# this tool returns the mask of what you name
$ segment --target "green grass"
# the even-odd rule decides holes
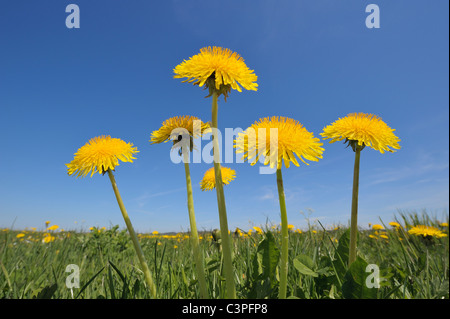
[[[348,227],[341,227],[330,230],[322,228],[320,223],[301,232],[291,231],[289,242],[289,265],[287,294],[289,298],[323,299],[331,298],[430,299],[449,298],[449,237],[426,239],[408,234],[408,229],[415,225],[425,225],[437,227],[448,235],[448,226],[440,226],[442,221],[426,213],[401,213],[394,219],[405,227],[398,230],[380,221],[386,230],[376,232],[370,229],[359,231],[358,260],[348,268]],[[141,299],[150,297],[138,260],[127,232],[117,226],[104,230],[94,229],[90,232],[54,231],[55,240],[48,243],[43,242],[45,232],[34,231],[0,230],[0,298],[22,299],[43,298],[68,299],[87,299],[106,298]],[[277,229],[263,226],[264,234],[253,233],[249,236],[230,235],[232,244],[233,262],[237,295],[238,299],[253,298],[277,298],[278,294],[281,235]],[[198,298],[199,294],[188,233],[171,236],[140,234],[140,242],[157,287],[157,299],[189,299]],[[205,259],[205,269],[209,294],[213,299],[226,298],[220,241],[212,238],[211,233],[205,232],[200,243]],[[66,278],[71,274],[65,270],[69,264],[78,265],[80,272],[80,288],[66,288]],[[366,272],[367,264],[375,264],[378,268],[381,279],[379,288],[368,288],[365,283],[371,272]],[[17,234],[25,234],[20,239]]]

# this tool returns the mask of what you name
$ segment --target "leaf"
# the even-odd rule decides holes
[[[280,252],[276,245],[275,239],[272,233],[269,231],[265,233],[265,238],[258,246],[256,256],[256,261],[258,265],[256,273],[259,273],[260,278],[267,278],[274,282],[276,281],[276,268],[278,264],[280,256]]]
[[[103,267],[83,286],[75,298],[75,299],[79,299],[78,298],[81,294],[89,285],[103,270],[106,267]]]
[[[366,272],[367,262],[360,257],[357,257],[355,261],[351,265],[344,278],[344,281],[342,286],[342,290],[344,298],[349,299],[376,299],[378,290],[377,288],[371,288],[367,287],[366,282],[367,277],[372,273]]]
[[[299,255],[294,259],[293,264],[296,269],[303,275],[311,276],[314,277],[318,277],[318,273],[313,270],[312,271],[313,265],[313,261],[309,256],[305,255],[301,254],[303,255]]]
[[[55,282],[55,284],[47,286],[43,288],[41,288],[34,292],[35,296],[34,294],[33,299],[51,299],[52,295],[53,296],[57,289],[57,285]]]
[[[280,256],[280,252],[276,245],[275,239],[273,235],[269,230],[265,234],[265,238],[259,244],[256,252],[253,256],[252,263],[253,268],[250,292],[248,298],[256,299],[269,297],[273,293],[277,283],[276,272]]]

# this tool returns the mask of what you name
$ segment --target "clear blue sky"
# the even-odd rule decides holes
[[[448,0],[422,1],[379,0],[261,1],[30,1],[17,0],[0,2],[0,227],[43,227],[46,219],[66,229],[86,229],[92,226],[125,226],[108,177],[99,175],[78,180],[67,175],[65,164],[71,161],[76,150],[94,136],[109,135],[134,143],[140,151],[134,163],[122,163],[116,170],[116,179],[129,214],[137,231],[179,231],[188,229],[184,167],[170,162],[169,144],[149,145],[150,134],[167,118],[178,115],[195,115],[208,122],[211,116],[211,99],[205,99],[206,91],[173,78],[173,68],[206,46],[222,46],[238,52],[258,77],[259,91],[232,92],[227,102],[219,100],[219,128],[246,128],[259,118],[275,115],[295,118],[318,137],[324,126],[351,112],[374,113],[395,129],[402,149],[395,153],[382,154],[367,147],[362,153],[360,180],[359,225],[391,221],[398,210],[419,212],[425,209],[439,217],[448,215],[449,199],[449,7]],[[325,226],[349,221],[354,153],[342,144],[324,142],[324,159],[313,163],[283,170],[289,223],[305,228],[307,216],[313,222],[318,218]],[[225,190],[230,229],[280,222],[275,175],[260,175],[256,166],[235,163],[226,165],[236,170],[238,176]],[[219,226],[215,191],[201,192],[199,183],[209,164],[191,164],[198,229],[209,230]],[[367,29],[365,6],[374,2],[380,7],[381,29]],[[71,3],[80,5],[80,29],[66,29],[66,6]]]

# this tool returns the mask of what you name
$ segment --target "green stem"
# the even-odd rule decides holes
[[[107,170],[108,174],[118,203],[124,219],[131,238],[136,252],[142,268],[146,282],[149,288],[151,296],[154,298],[156,297],[156,288],[153,282],[152,276],[144,257],[143,252],[139,243],[138,239],[124,205],[117,186],[114,175],[110,169]]]
[[[213,102],[212,103],[212,118],[213,140],[214,165],[215,177],[215,185],[217,196],[222,246],[222,251],[224,263],[224,272],[226,281],[227,293],[227,299],[235,299],[236,295],[233,271],[231,249],[231,245],[229,237],[227,217],[221,170],[220,159],[220,154],[217,127],[218,129],[218,105],[217,103],[218,95],[215,90],[212,95]]]
[[[195,216],[193,198],[193,193],[190,173],[189,162],[189,152],[183,150],[184,157],[184,161],[186,180],[187,191],[188,205],[191,233],[191,241],[193,248],[193,255],[196,266],[197,276],[199,284],[200,292],[200,298],[205,299],[209,299],[207,288],[203,263],[203,257],[199,247],[199,240]]]
[[[285,299],[287,292],[287,284],[288,262],[288,244],[289,240],[288,225],[284,190],[281,169],[280,167],[277,171],[277,183],[279,199],[281,216],[281,233],[282,237],[281,258],[280,274],[280,278],[279,299]]]
[[[357,221],[358,199],[359,179],[360,157],[361,148],[358,146],[356,146],[355,155],[354,171],[353,180],[352,202],[351,215],[350,236],[349,251],[349,266],[356,260],[357,238],[358,230]]]

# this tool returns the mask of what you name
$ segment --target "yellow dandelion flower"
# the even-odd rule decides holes
[[[449,223],[444,222],[440,223],[440,226],[443,227],[447,227],[450,225],[448,224]]]
[[[48,234],[45,234],[43,239],[42,242],[44,243],[48,243],[53,242],[56,238],[57,237],[50,235],[52,234],[46,233]]]
[[[152,232],[153,235],[158,235],[159,233],[159,232],[155,230],[155,231]]]
[[[290,230],[294,229],[294,225],[290,224],[288,224],[288,230]]]
[[[45,221],[45,225],[47,228],[50,223],[50,221]]]
[[[25,237],[25,234],[24,233],[20,233],[16,235],[16,238],[21,238]]]
[[[49,227],[48,226],[47,230],[53,231],[59,228],[59,226],[57,225],[53,225]]]
[[[401,225],[399,223],[395,222],[390,222],[389,225],[392,226],[397,229],[397,228],[401,228]]]
[[[374,224],[372,227],[373,230],[383,230],[384,228],[383,226],[378,224]]]
[[[428,238],[435,237],[437,238],[446,237],[447,235],[437,228],[435,227],[422,225],[418,225],[413,227],[407,232],[413,235],[420,236],[424,238]]]
[[[152,145],[153,144],[167,142],[170,140],[174,140],[174,144],[180,141],[182,136],[187,132],[191,138],[198,138],[203,134],[208,132],[210,128],[209,124],[202,122],[198,117],[185,115],[183,116],[178,116],[170,118],[164,121],[159,129],[152,132],[150,141]]]
[[[374,235],[370,234],[369,237],[374,239],[378,239],[378,237]]]
[[[256,226],[255,226],[252,228],[256,230],[255,231],[259,234],[263,234],[263,232],[261,228]]]
[[[185,60],[174,68],[174,78],[187,78],[184,82],[189,82],[201,87],[206,84],[206,88],[209,88],[211,96],[214,89],[220,94],[224,94],[225,100],[232,88],[242,93],[242,90],[239,84],[247,90],[252,90],[256,91],[258,86],[257,82],[257,76],[246,65],[243,58],[238,54],[228,49],[214,46],[215,47],[207,47],[200,49],[200,53],[191,57],[189,60]]]
[[[388,239],[388,236],[385,234],[381,234],[380,237],[386,239]]]
[[[133,154],[139,152],[131,143],[127,143],[120,139],[108,136],[94,137],[86,144],[79,149],[75,154],[74,158],[67,166],[69,175],[77,174],[77,177],[84,177],[91,172],[91,177],[97,172],[102,175],[109,170],[114,170],[119,164],[119,160],[126,162],[133,162]]]
[[[215,188],[215,175],[214,166],[206,171],[202,180],[200,183],[200,188],[201,186],[202,191],[209,190],[211,190]],[[230,168],[221,166],[222,179],[223,183],[224,184],[228,185],[229,183],[235,179],[236,174],[235,170],[234,170]]]
[[[355,150],[356,144],[362,148],[368,146],[382,153],[386,151],[393,152],[395,151],[391,149],[400,149],[399,143],[400,139],[393,133],[395,129],[390,128],[381,118],[373,114],[359,113],[352,113],[343,118],[340,118],[329,126],[326,126],[321,134],[324,139],[331,139],[330,144],[345,139]]]
[[[281,169],[282,161],[284,161],[285,167],[289,167],[291,161],[294,165],[299,166],[296,156],[305,164],[309,165],[304,159],[311,161],[317,161],[322,158],[323,149],[319,139],[314,137],[313,133],[306,130],[300,122],[289,118],[273,116],[260,119],[250,126],[246,131],[239,133],[235,141],[236,153],[244,153],[243,159],[251,162],[251,165],[256,164],[260,157],[264,156],[264,165],[270,164],[272,168],[277,164],[277,169]],[[273,128],[277,131],[276,137],[270,134]],[[260,140],[264,141],[260,144]]]

